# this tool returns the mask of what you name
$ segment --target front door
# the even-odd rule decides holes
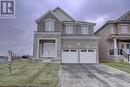
[[[126,47],[126,51],[129,55],[130,53],[130,43],[126,43],[126,46],[125,49]]]
[[[55,43],[44,43],[43,50],[43,57],[55,57]]]
[[[127,54],[130,54],[130,43],[125,43],[124,49]]]

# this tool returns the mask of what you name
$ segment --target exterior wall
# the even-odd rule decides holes
[[[102,37],[101,38],[99,41],[99,58],[100,60],[107,59],[107,58],[109,54],[109,47],[111,47],[111,43],[107,40],[107,38],[110,34],[110,26],[106,25],[106,26],[102,28],[99,32],[96,33],[96,36]]]
[[[118,34],[122,34],[121,31],[121,25],[127,25],[128,27],[128,32],[130,35],[130,24],[128,24],[118,23],[117,26],[118,30]]]
[[[54,29],[55,32],[61,32],[62,30],[62,23],[60,21],[59,22],[57,18],[50,14],[46,16],[40,21],[41,22],[37,24],[37,31],[40,32],[45,32],[45,20],[49,18],[51,18],[55,20],[54,23],[55,23],[54,26],[55,26]]]
[[[62,42],[62,47],[63,49],[68,48],[80,49],[87,48],[91,48],[94,49],[92,48],[97,48],[97,44],[98,44],[96,40],[90,40],[82,39],[84,40],[80,39],[62,39],[62,40],[61,44]],[[78,45],[79,44],[81,45]]]
[[[89,35],[94,35],[94,29],[92,25],[89,25],[88,27],[89,31]]]
[[[98,40],[94,40],[90,39],[92,40],[82,39],[62,39],[61,42],[61,48],[64,49],[79,49],[77,50],[82,49],[96,49],[96,54],[97,52],[96,56],[97,55],[97,61],[99,57],[98,56],[99,56],[98,52],[99,54],[98,49]]]
[[[81,25],[80,25],[76,23],[72,23],[73,25],[73,34],[68,34],[71,35],[85,35],[94,36],[94,30],[93,27],[95,27],[89,24],[87,24],[88,28],[88,34],[81,34]],[[62,32],[62,34],[65,35],[66,34],[65,29],[65,24],[63,24],[62,29],[63,27]]]

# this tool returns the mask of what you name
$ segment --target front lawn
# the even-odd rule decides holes
[[[124,62],[115,62],[107,61],[103,61],[105,62],[101,62],[101,64],[104,64],[112,67],[126,72],[129,73],[130,73],[130,63]]]
[[[12,63],[12,71],[11,75],[9,74],[8,65],[6,64],[0,64],[0,86],[33,86],[50,87],[57,87],[58,73],[59,68],[59,64],[55,64],[51,63],[52,64],[46,63],[47,64],[43,63],[32,63],[29,61],[24,60],[22,61],[16,61]]]

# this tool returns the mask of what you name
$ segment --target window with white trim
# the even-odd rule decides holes
[[[73,25],[72,24],[68,24],[65,26],[65,30],[66,34],[73,34]]]
[[[110,30],[111,35],[112,34],[115,34],[114,26],[113,28],[111,25]]]
[[[121,25],[121,33],[126,34],[124,33],[128,33],[128,26],[126,25]]]
[[[111,43],[111,47],[113,50],[114,46],[114,41],[112,41]]]
[[[81,26],[81,34],[88,34],[88,27],[86,26]]]
[[[45,31],[54,31],[54,20],[53,19],[49,19],[45,21]]]

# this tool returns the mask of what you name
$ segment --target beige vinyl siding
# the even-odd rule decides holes
[[[118,29],[118,34],[122,34],[121,31],[121,26],[124,25],[124,24],[119,24],[117,25]],[[128,26],[128,34],[130,34],[130,24],[125,24],[126,25]]]
[[[108,25],[104,27],[97,33],[95,34],[98,35],[100,34],[101,39],[99,41],[99,56],[100,60],[105,59],[107,59],[108,54],[109,56],[109,52],[110,44],[111,44],[107,39],[107,38],[110,34],[110,29],[109,31],[110,27],[110,24],[108,27]]]

